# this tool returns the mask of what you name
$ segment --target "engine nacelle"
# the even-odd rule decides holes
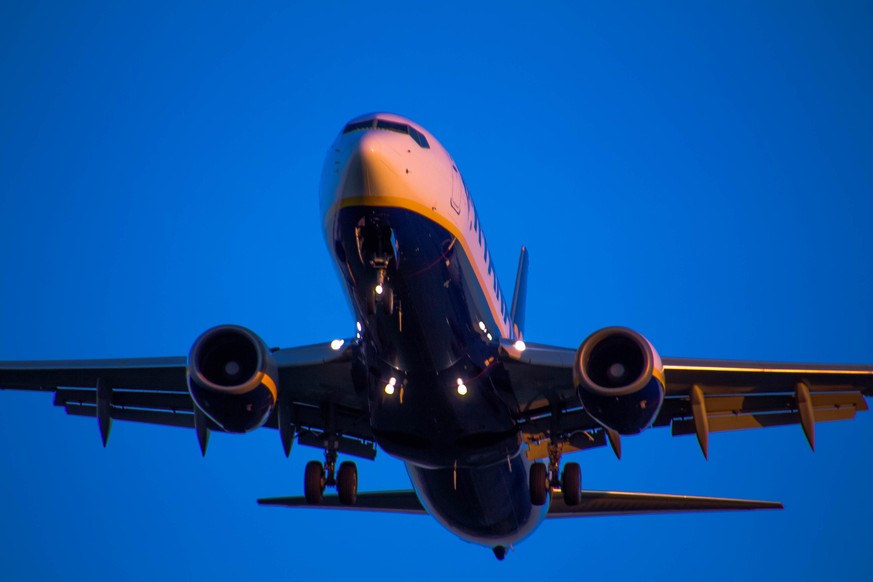
[[[665,387],[663,365],[657,352],[647,339],[637,332],[623,327],[608,327],[593,333],[582,343],[576,353],[573,370],[574,384],[585,409],[598,423],[621,434],[635,434],[650,426],[658,414],[664,399]]]
[[[206,330],[193,344],[188,359],[188,387],[195,404],[211,419],[227,432],[242,433],[256,429],[265,423],[277,401],[278,379],[278,367],[266,345],[255,333],[241,326],[223,325]]]

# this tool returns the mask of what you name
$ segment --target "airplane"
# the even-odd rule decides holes
[[[212,431],[242,434],[264,426],[277,430],[286,458],[295,442],[323,450],[324,460],[305,465],[303,496],[258,499],[260,505],[428,514],[463,540],[489,547],[498,560],[548,518],[782,508],[778,502],[646,493],[584,490],[578,462],[561,463],[564,454],[608,445],[620,459],[622,437],[669,425],[673,435],[695,435],[704,456],[708,458],[710,432],[799,424],[814,451],[816,422],[852,419],[873,393],[873,366],[769,363],[662,357],[641,333],[621,326],[594,331],[575,349],[533,343],[524,334],[529,254],[522,246],[511,299],[502,291],[477,209],[454,160],[431,133],[408,118],[377,112],[349,120],[328,151],[321,174],[320,206],[326,243],[357,321],[354,336],[303,347],[272,349],[253,331],[233,324],[212,327],[195,340],[187,356],[101,360],[0,362],[0,388],[54,392],[54,404],[72,415],[95,417],[104,447],[114,420],[193,428],[203,456]],[[377,447],[405,463],[413,488],[405,491],[358,492],[358,466],[338,455],[374,460]]]

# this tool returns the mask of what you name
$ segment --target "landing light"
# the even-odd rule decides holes
[[[360,332],[362,331],[362,325],[360,322],[356,322],[357,331]]]
[[[484,322],[483,321],[479,321],[479,327],[482,332],[486,331],[486,326]]]
[[[489,333],[487,333],[486,336],[487,337],[489,341],[493,340],[493,338],[491,334]]]
[[[340,349],[343,345],[345,340],[341,339],[336,339],[332,341],[331,341],[330,345],[333,350],[336,351]]]
[[[525,341],[519,340],[517,341],[516,341],[514,345],[515,349],[521,352],[525,351],[526,347]]]
[[[386,384],[384,390],[387,395],[391,395],[395,393],[396,378],[392,376]]]
[[[467,387],[466,387],[462,378],[458,378],[457,381],[457,390],[459,395],[464,396],[468,393]]]
[[[383,293],[383,287],[381,284],[377,284],[375,288],[375,292],[380,295]]]

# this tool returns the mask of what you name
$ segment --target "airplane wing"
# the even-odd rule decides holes
[[[652,426],[671,426],[673,435],[696,434],[704,454],[708,456],[708,435],[712,432],[801,424],[810,443],[814,448],[814,423],[822,421],[848,420],[868,408],[864,396],[873,396],[873,366],[770,363],[673,358],[662,358],[666,383],[666,399]],[[576,350],[528,343],[521,352],[510,342],[501,342],[500,357],[508,374],[518,402],[523,430],[533,440],[532,455],[538,457],[536,442],[547,433],[557,432],[569,451],[585,447],[576,446],[586,442],[593,446],[604,444],[607,438],[620,455],[617,435],[604,431],[582,408],[573,383],[572,367]]]
[[[110,420],[131,421],[162,425],[196,428],[204,452],[209,430],[222,430],[195,407],[188,391],[186,357],[63,361],[0,362],[0,389],[53,392],[55,405],[76,416],[100,417],[99,410],[103,405],[107,408],[106,427],[99,425],[105,444]],[[322,448],[320,432],[326,428],[325,407],[330,404],[336,429],[341,435],[339,452],[371,459],[376,457],[364,399],[355,391],[353,378],[357,357],[357,343],[347,340],[338,351],[329,344],[319,344],[272,351],[279,368],[278,397],[279,403],[264,426],[280,428],[279,417],[286,419],[292,430],[283,432],[283,443],[296,432],[300,444]]]
[[[777,502],[724,498],[645,493],[602,491],[582,491],[579,505],[567,506],[559,490],[555,490],[551,496],[547,518],[583,517],[645,514],[766,509],[783,509],[782,504]],[[259,505],[314,509],[332,509],[410,514],[428,514],[413,490],[359,493],[355,505],[342,505],[336,495],[326,495],[320,505],[309,505],[304,496],[295,496],[257,499]]]

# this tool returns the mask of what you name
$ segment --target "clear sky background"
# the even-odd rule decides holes
[[[425,125],[452,152],[477,204],[503,283],[512,282],[520,244],[531,251],[527,339],[572,347],[601,326],[619,324],[639,329],[667,356],[857,363],[873,363],[873,241],[870,230],[873,213],[873,8],[869,2],[608,3],[609,7],[498,2],[480,9],[445,1],[423,10],[414,3],[259,3],[244,9],[228,4],[37,2],[0,3],[0,360],[183,355],[200,332],[221,322],[247,325],[273,346],[293,346],[353,334],[353,323],[321,234],[316,192],[324,153],[347,119],[364,112],[387,109]],[[486,549],[461,542],[430,518],[285,510],[256,506],[258,496],[301,494],[304,463],[322,453],[298,445],[286,461],[276,431],[213,436],[208,456],[201,460],[193,431],[115,422],[108,449],[101,448],[96,421],[70,416],[51,406],[52,395],[2,392],[0,396],[0,579],[392,580],[533,579],[549,574],[570,578],[871,579],[871,412],[851,422],[818,425],[818,452],[811,454],[799,427],[714,435],[707,463],[692,436],[675,438],[664,428],[626,439],[621,462],[607,449],[578,454],[585,487],[782,500],[785,512],[581,519],[547,523],[499,564]],[[382,453],[375,463],[359,462],[361,490],[408,488],[403,464]]]

